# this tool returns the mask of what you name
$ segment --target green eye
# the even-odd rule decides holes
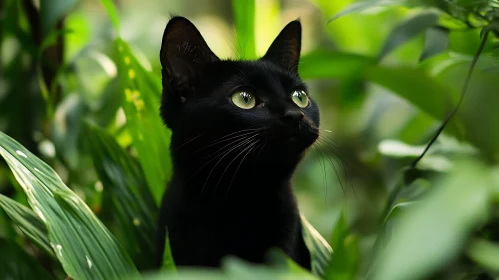
[[[307,107],[309,103],[309,99],[306,93],[302,90],[295,90],[292,94],[292,99],[295,104],[302,108],[303,108]]]
[[[232,102],[237,106],[243,109],[250,109],[256,106],[256,101],[253,95],[247,92],[241,91],[243,92],[238,92],[234,93],[231,97]]]

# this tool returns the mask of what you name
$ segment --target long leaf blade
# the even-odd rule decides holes
[[[66,273],[74,279],[118,279],[127,275],[138,275],[136,268],[128,256],[109,231],[97,218],[86,204],[73,192],[66,186],[52,168],[39,159],[17,142],[0,131],[0,154],[6,161],[25,192],[29,202],[34,211],[47,226],[51,245],[54,250]],[[67,202],[61,206],[60,201]]]
[[[320,277],[324,277],[327,268],[333,251],[329,244],[327,242],[320,234],[308,221],[303,214],[301,216],[302,232],[303,239],[310,253],[311,259],[312,272]]]
[[[16,201],[6,196],[0,194],[0,205],[8,215],[25,235],[41,249],[51,256],[55,258],[55,256],[50,244],[48,237],[48,233],[45,225],[43,222],[32,210]]]
[[[139,269],[153,269],[156,246],[156,218],[158,209],[147,185],[140,165],[120,147],[113,137],[101,129],[88,123],[84,123],[85,135],[95,168],[104,187],[104,193],[111,197],[114,216],[118,221],[118,232],[127,234],[120,239]]]
[[[119,56],[117,64],[119,75],[122,87],[122,92],[125,97],[122,104],[126,117],[126,125],[128,130],[132,137],[133,145],[137,152],[139,161],[144,171],[147,182],[155,201],[158,206],[168,180],[171,175],[171,163],[169,147],[170,137],[171,132],[163,123],[159,113],[161,90],[161,85],[155,81],[160,81],[159,77],[157,78],[150,72],[144,69],[132,53],[127,43],[120,38],[115,41]]]

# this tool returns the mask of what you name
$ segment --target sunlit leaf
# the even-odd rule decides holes
[[[491,174],[487,168],[471,161],[458,163],[449,175],[436,184],[417,205],[400,214],[392,229],[390,241],[380,255],[379,259],[371,273],[373,279],[424,279],[441,266],[446,264],[457,256],[465,244],[466,240],[477,225],[481,224],[488,216],[490,198],[489,193],[493,184]]]
[[[147,185],[139,163],[122,149],[112,136],[108,134],[103,130],[88,123],[84,123],[85,135],[95,168],[104,188],[104,195],[111,197],[114,218],[118,220],[117,236],[139,269],[153,269],[156,250],[156,218],[158,209]]]
[[[21,279],[25,280],[34,279],[46,280],[51,279],[55,279],[38,261],[24,251],[22,247],[21,247],[13,241],[0,238],[0,279]]]
[[[417,35],[424,31],[433,26],[437,23],[439,17],[437,13],[433,12],[425,12],[412,17],[404,21],[394,28],[391,32],[378,56],[378,60],[380,60],[404,43],[408,41]]]
[[[305,244],[309,250],[311,256],[311,260],[312,272],[317,275],[323,277],[328,266],[333,251],[330,246],[327,242],[320,234],[308,221],[305,216],[301,215],[302,230],[302,234]]]
[[[10,198],[0,194],[0,205],[4,210],[7,214],[10,217],[23,233],[27,237],[39,247],[39,248],[55,258],[55,256],[50,244],[46,227],[42,220],[30,209],[26,207],[18,202]]]
[[[339,18],[340,17],[353,13],[360,12],[366,10],[370,8],[382,6],[399,6],[403,5],[406,1],[402,0],[366,0],[364,1],[358,1],[353,3],[334,16],[329,20],[330,22]]]
[[[89,207],[73,192],[64,184],[54,170],[10,137],[0,132],[0,153],[7,162],[26,194],[29,202],[34,211],[47,226],[51,245],[67,274],[74,279],[116,279],[124,276],[138,273],[134,265],[129,257],[109,231],[97,218]]]
[[[433,56],[443,52],[446,50],[449,44],[449,40],[448,35],[449,31],[447,29],[437,28],[430,28],[426,30],[425,37],[425,41],[423,51],[418,61],[422,61]]]
[[[116,45],[118,52],[118,72],[124,97],[122,105],[126,115],[126,122],[127,128],[132,137],[133,145],[137,152],[139,161],[143,169],[147,182],[155,201],[159,205],[168,180],[171,174],[171,163],[169,145],[171,132],[164,124],[159,113],[161,90],[160,77],[156,77],[153,73],[145,70],[132,53],[128,44],[119,37],[116,41]]]
[[[103,5],[107,12],[114,27],[116,32],[119,32],[120,28],[120,24],[118,14],[115,6],[112,0],[100,0],[102,5]]]
[[[238,56],[242,59],[252,59],[256,58],[255,30],[255,0],[232,0],[232,4],[234,16],[235,24],[237,32],[237,44]]]

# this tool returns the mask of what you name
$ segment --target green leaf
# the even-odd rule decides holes
[[[449,42],[449,36],[448,38],[449,31],[448,29],[438,28],[430,28],[426,30],[425,37],[425,41],[423,51],[419,59],[420,62],[443,52],[448,48]]]
[[[74,279],[116,279],[128,275],[138,275],[136,268],[129,257],[106,227],[101,223],[86,204],[64,184],[55,171],[10,137],[0,131],[0,153],[6,161],[25,192],[29,203],[35,212],[47,226],[51,245],[67,274]]]
[[[344,79],[356,74],[360,71],[364,69],[374,61],[372,58],[365,56],[351,53],[347,53],[336,51],[319,50],[303,55],[300,60],[299,69],[300,76],[305,80],[312,79],[323,79],[340,78]]]
[[[156,250],[156,218],[158,210],[150,191],[147,186],[143,172],[138,162],[123,150],[111,135],[97,127],[85,122],[84,127],[84,134],[98,175],[104,187],[104,194],[111,197],[113,214],[118,221],[117,234],[125,234],[121,236],[117,236],[139,269],[153,269]]]
[[[25,252],[18,244],[11,240],[0,238],[0,279],[14,279],[25,280],[38,279],[42,280],[51,279],[55,279],[55,277],[51,276],[47,270],[36,260],[30,255]]]
[[[359,244],[359,239],[357,236],[350,234],[348,226],[344,212],[342,211],[335,226],[333,233],[331,244],[334,249],[334,253],[331,258],[326,274],[325,279],[332,280],[340,280],[355,279],[357,267],[360,259]]]
[[[371,68],[366,71],[366,78],[371,81],[389,90],[403,98],[434,118],[439,120],[444,119],[447,115],[454,107],[457,102],[458,97],[456,92],[449,87],[435,80],[420,70],[407,67],[399,67],[377,66]],[[453,119],[449,124],[448,129],[456,133],[460,132],[459,122]]]
[[[367,1],[361,1],[355,2],[348,6],[340,12],[331,18],[329,21],[330,22],[348,14],[359,12],[366,10],[370,8],[382,6],[399,6],[404,5],[406,1],[400,0],[379,0],[377,1],[371,0]]]
[[[255,11],[256,5],[254,0],[232,0],[233,13],[234,13],[235,26],[237,31],[238,52],[238,57],[242,59],[252,59],[256,58],[255,30]]]
[[[126,116],[126,125],[133,141],[133,145],[137,152],[139,161],[145,174],[147,182],[155,201],[159,205],[168,180],[171,175],[171,163],[169,145],[171,132],[164,124],[159,113],[161,90],[160,78],[145,70],[132,53],[129,46],[120,37],[116,41],[116,46],[119,54],[117,63],[118,67],[118,72],[124,96],[122,105]]]
[[[495,182],[490,171],[484,166],[472,161],[457,162],[453,170],[430,190],[418,203],[404,212],[394,221],[390,241],[379,256],[377,265],[372,268],[371,275],[373,280],[382,279],[424,279],[457,257],[475,227],[487,219],[491,198],[490,193]]]
[[[467,254],[470,258],[470,259],[484,267],[494,272],[499,272],[499,244],[490,241],[485,239],[477,238],[472,241],[467,250]]]
[[[115,6],[112,0],[100,0],[102,5],[103,5],[107,12],[114,27],[116,32],[119,32],[120,28],[120,24],[118,14]]]
[[[298,273],[279,267],[272,267],[261,265],[255,265],[234,257],[227,257],[223,262],[221,270],[216,270],[204,268],[185,268],[178,272],[174,272],[170,271],[150,273],[145,275],[143,279],[150,280],[158,280],[162,279],[175,280],[195,280],[199,279],[214,280],[229,280],[233,279],[242,280],[252,280],[256,279],[263,280],[273,280],[277,279],[296,280],[318,280],[318,278],[312,274],[305,272]]]
[[[0,194],[0,205],[8,215],[25,235],[41,249],[51,256],[55,258],[55,256],[50,244],[46,227],[42,220],[30,209],[26,207],[18,202],[6,196]]]
[[[302,230],[302,234],[305,244],[309,250],[311,257],[311,262],[312,272],[322,278],[325,274],[325,272],[329,264],[333,251],[331,247],[327,242],[320,234],[308,221],[305,216],[301,214]]]
[[[55,26],[56,22],[64,16],[77,2],[77,0],[44,0],[40,2],[40,18],[42,38],[44,38],[50,33],[51,29]]]
[[[161,266],[161,270],[164,271],[176,271],[176,268],[174,260],[172,255],[169,237],[168,232],[166,232],[165,237],[165,247],[163,253],[163,262]]]
[[[433,26],[437,23],[439,17],[437,13],[433,12],[425,12],[412,17],[404,21],[393,29],[388,37],[377,59],[379,61],[391,52],[404,43],[408,41],[417,35],[424,31]]]

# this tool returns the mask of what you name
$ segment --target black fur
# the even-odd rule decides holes
[[[161,264],[166,230],[168,230],[174,262],[179,266],[219,266],[222,258],[228,255],[234,255],[255,263],[264,263],[267,251],[275,247],[281,249],[304,268],[310,269],[310,255],[303,241],[299,213],[290,181],[293,173],[305,151],[318,138],[319,110],[312,99],[306,108],[299,108],[290,98],[294,90],[308,90],[298,75],[301,38],[301,25],[299,21],[290,22],[274,41],[264,57],[255,61],[241,61],[221,60],[211,51],[194,25],[183,17],[173,17],[165,28],[160,56],[163,69],[163,91],[161,107],[161,115],[167,126],[172,130],[171,149],[173,164],[173,176],[164,195],[160,211],[157,265]],[[243,90],[256,95],[257,105],[251,109],[241,109],[233,104],[230,97],[233,93]]]

